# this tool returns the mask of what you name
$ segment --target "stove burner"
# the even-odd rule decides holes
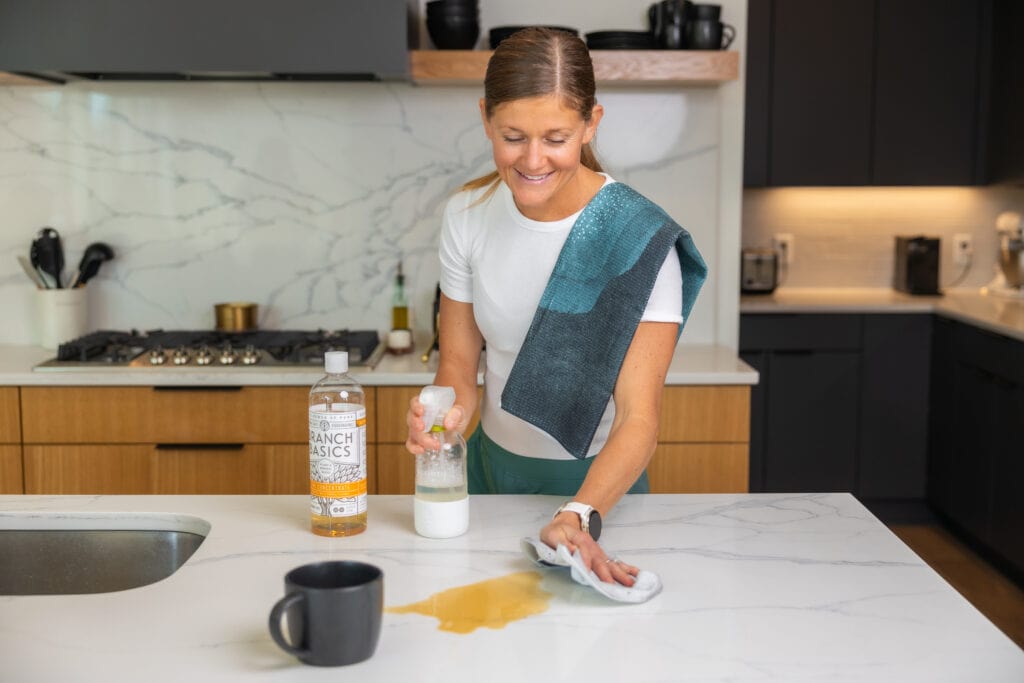
[[[55,359],[44,364],[40,367],[111,365],[151,367],[219,366],[226,367],[283,366],[315,366],[323,364],[325,351],[348,350],[351,366],[374,365],[382,350],[377,331],[324,330],[310,331],[250,331],[246,332],[133,330],[129,332],[117,331],[98,331],[60,345]]]

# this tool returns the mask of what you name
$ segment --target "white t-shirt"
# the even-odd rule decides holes
[[[580,213],[552,222],[533,221],[520,213],[507,186],[502,182],[492,197],[473,206],[486,189],[462,192],[453,197],[445,207],[440,243],[441,291],[451,299],[472,304],[476,323],[486,342],[486,358],[484,396],[480,411],[483,428],[488,437],[505,449],[523,456],[551,459],[574,459],[557,441],[533,425],[500,409],[500,398],[564,242]],[[670,249],[656,282],[641,320],[682,323],[682,278],[678,258],[674,249]],[[588,452],[588,457],[595,455],[607,440],[614,414],[614,402],[610,400]],[[605,184],[616,182],[606,175]]]

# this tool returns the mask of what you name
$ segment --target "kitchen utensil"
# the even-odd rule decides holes
[[[779,261],[778,254],[774,249],[758,248],[742,249],[741,260],[741,292],[746,293],[772,293],[779,284]]]
[[[254,330],[257,326],[258,304],[249,302],[216,303],[215,308],[216,330],[224,332],[240,332]]]
[[[999,266],[1008,287],[1019,289],[1024,288],[1024,216],[1016,212],[1003,212],[997,217],[996,226],[1000,237],[999,260]]]
[[[110,246],[101,242],[94,242],[87,246],[80,260],[77,271],[70,281],[70,288],[84,286],[86,282],[96,275],[102,263],[114,259],[114,253]]]
[[[62,243],[58,231],[51,227],[43,227],[31,244],[30,255],[31,263],[47,277],[43,279],[47,282],[48,288],[62,288],[62,273],[64,266],[64,256]]]
[[[328,561],[300,566],[285,575],[285,596],[274,605],[270,615],[269,628],[274,641],[283,649],[305,663],[321,666],[347,665],[366,660],[374,654],[380,634],[383,608],[383,573],[377,566],[355,561]],[[282,633],[281,619],[287,615],[288,640]]]
[[[27,257],[20,255],[16,257],[19,264],[25,273],[37,287],[39,289],[45,289],[47,288],[46,284],[40,275],[32,265]]]

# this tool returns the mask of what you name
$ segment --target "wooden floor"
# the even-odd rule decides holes
[[[937,523],[889,523],[889,528],[907,545],[991,621],[1021,647],[1024,648],[1024,590],[1006,577]]]

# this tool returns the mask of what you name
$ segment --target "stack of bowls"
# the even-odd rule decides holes
[[[474,49],[480,34],[478,0],[433,0],[426,3],[427,11],[426,24],[430,38],[437,49]]]

